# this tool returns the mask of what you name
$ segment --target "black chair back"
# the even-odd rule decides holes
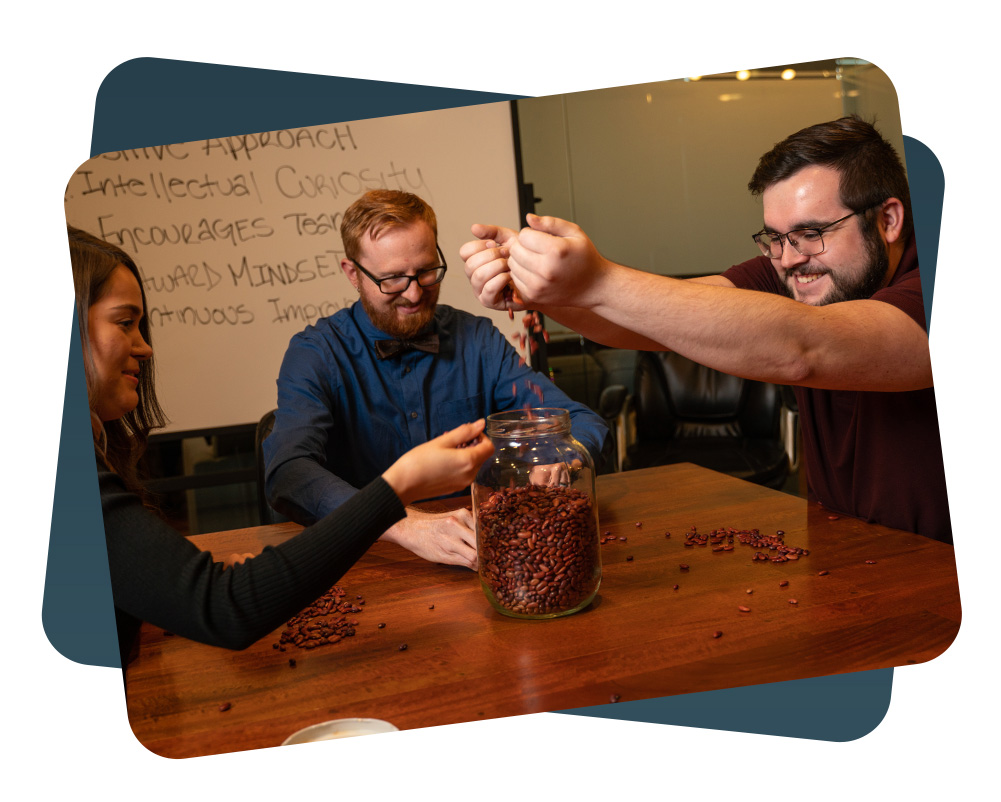
[[[743,379],[706,367],[673,352],[642,352],[638,360],[635,387],[636,442],[628,451],[627,462],[630,469],[682,462],[690,462],[760,484],[777,488],[783,485],[789,473],[789,462],[782,434],[783,388],[773,384]]]
[[[276,410],[270,410],[260,420],[256,428],[254,444],[257,480],[257,491],[259,515],[261,524],[269,524],[277,522],[277,514],[268,503],[265,491],[265,464],[263,452],[263,443],[273,429]]]

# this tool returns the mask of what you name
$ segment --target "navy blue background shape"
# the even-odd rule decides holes
[[[123,149],[509,100],[519,96],[155,59],[136,59],[120,65],[108,75],[97,93],[91,155]],[[83,664],[121,668],[90,429],[80,341],[74,311],[41,622],[50,642],[64,657]],[[569,714],[836,741],[853,740],[877,727],[889,707],[893,669],[870,671],[561,711]],[[943,172],[932,151],[915,139],[904,137],[920,259],[926,312],[929,322],[944,188]],[[784,702],[775,706],[776,693]]]

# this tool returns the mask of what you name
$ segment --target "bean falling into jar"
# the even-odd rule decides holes
[[[601,569],[593,463],[585,447],[572,437],[568,411],[555,408],[537,408],[496,413],[488,417],[485,432],[496,448],[481,468],[472,489],[480,581],[488,599],[495,610],[512,617],[539,619],[568,615],[583,609],[592,601],[600,585]]]

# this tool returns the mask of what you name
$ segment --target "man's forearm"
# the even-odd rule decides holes
[[[623,349],[652,351],[665,350],[663,345],[628,328],[614,323],[591,310],[569,307],[553,307],[539,307],[546,316],[588,339],[606,346]]]
[[[321,519],[338,507],[357,492],[357,488],[333,474],[308,457],[300,457],[282,464],[268,476],[266,487],[268,502],[274,509],[298,523],[305,525]]]
[[[688,281],[650,274],[612,264],[603,270],[585,305],[589,312],[613,326],[632,329],[636,334],[716,370],[756,380],[831,389],[897,391],[932,386],[926,333],[901,310],[877,300],[864,300],[814,307],[777,295],[741,289],[709,281]]]

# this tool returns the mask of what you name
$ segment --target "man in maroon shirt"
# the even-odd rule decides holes
[[[713,276],[683,280],[640,272],[604,259],[578,225],[556,218],[531,215],[521,233],[493,225],[473,225],[474,240],[460,250],[472,288],[486,307],[535,308],[591,339],[614,347],[647,350],[672,350],[709,367],[746,378],[795,386],[799,404],[810,495],[829,509],[948,542],[952,540],[924,312],[906,176],[898,155],[873,126],[853,116],[799,130],[762,156],[748,188],[763,199],[764,227],[753,237],[763,255]]]

